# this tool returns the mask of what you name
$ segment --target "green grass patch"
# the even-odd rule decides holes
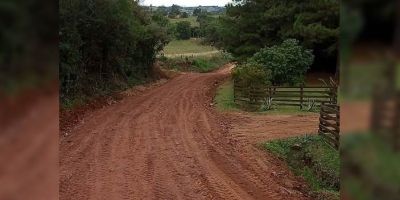
[[[199,27],[200,25],[197,21],[197,16],[190,16],[187,18],[181,18],[173,19],[169,19],[172,24],[175,24],[183,21],[187,21],[191,23],[191,26],[195,27]]]
[[[370,133],[360,133],[356,134],[349,134],[342,138],[342,187],[347,196],[351,199],[358,200],[391,199],[395,199],[400,196],[400,152],[395,152],[390,144],[394,141],[386,138],[386,140],[376,134]]]
[[[214,101],[215,104],[217,109],[221,111],[237,110],[238,109],[235,103],[234,104],[233,87],[233,82],[234,81],[230,80],[228,81],[227,81],[218,88],[216,94]]]
[[[168,55],[171,54],[181,54],[200,53],[216,51],[217,49],[211,46],[206,45],[202,45],[200,39],[196,39],[192,38],[194,39],[184,40],[174,40],[169,43],[164,49],[164,54]]]
[[[212,56],[190,57],[186,57],[168,58],[164,57],[159,60],[165,64],[163,64],[165,68],[171,70],[184,71],[188,71],[204,73],[213,71],[219,68],[227,63],[231,61],[231,57],[226,54],[220,53]]]
[[[308,136],[303,136],[267,142],[261,145],[264,149],[271,152],[280,158],[286,161],[290,169],[297,175],[303,177],[310,187],[314,196],[318,199],[339,199],[340,177],[340,159],[339,152],[327,144],[325,142],[323,138],[317,135],[306,135]]]

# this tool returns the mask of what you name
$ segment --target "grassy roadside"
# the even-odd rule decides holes
[[[214,99],[214,103],[216,106],[217,110],[222,111],[226,111],[239,110],[233,100],[234,96],[233,89],[233,82],[230,80],[227,81],[221,85],[219,87],[216,92],[215,98]]]
[[[335,150],[324,142],[320,136],[316,135],[309,135],[307,136],[303,136],[267,142],[261,145],[265,150],[271,152],[278,157],[284,160],[295,174],[302,177],[309,185],[312,191],[312,196],[317,199],[330,199],[335,200],[340,199],[339,195],[340,183],[340,161],[339,152]]]
[[[170,42],[164,49],[164,55],[159,58],[161,62],[164,69],[179,71],[190,71],[203,73],[213,71],[217,69],[227,63],[231,61],[232,57],[228,54],[220,52],[215,48],[211,46],[201,44],[201,39],[193,39],[187,40],[175,40]],[[209,54],[208,52],[213,52]]]
[[[204,73],[213,71],[230,62],[231,60],[230,56],[223,54],[216,54],[218,55],[208,56],[188,57],[168,58],[165,57],[159,59],[163,65],[163,68],[170,70],[183,71],[188,71]]]
[[[342,192],[348,199],[361,200],[388,199],[398,199],[400,192],[400,152],[395,152],[387,140],[375,133],[365,133],[347,134],[342,139],[341,148],[342,170]]]
[[[193,39],[185,40],[174,40],[169,43],[164,49],[164,54],[168,55],[169,54],[179,54],[198,53],[202,53],[207,52],[216,51],[217,49],[211,46],[203,45],[201,44],[201,40],[199,39],[191,38]]]

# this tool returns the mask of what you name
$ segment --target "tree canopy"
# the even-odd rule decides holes
[[[226,15],[219,18],[218,23],[212,27],[211,34],[206,34],[206,39],[223,49],[231,53],[240,60],[245,60],[252,56],[262,48],[278,44],[287,39],[292,38],[299,40],[304,47],[312,49],[316,57],[314,68],[336,68],[336,59],[338,46],[339,24],[339,0],[306,0],[302,1],[292,0],[236,0],[234,4],[227,4]]]
[[[110,87],[114,88],[133,83],[138,80],[151,76],[151,67],[156,55],[168,41],[168,37],[165,25],[168,23],[159,16],[153,16],[153,21],[151,16],[140,7],[136,1],[124,0],[97,0],[91,1],[69,0],[60,0],[59,4],[60,8],[60,63],[61,99],[78,95],[102,94]]]
[[[177,38],[182,40],[189,39],[190,39],[191,35],[192,35],[191,31],[192,31],[191,27],[191,23],[187,21],[180,21],[182,22],[178,22],[176,26]]]
[[[173,4],[170,9],[169,16],[170,18],[174,18],[180,15],[181,14],[180,9],[181,7],[177,5]]]

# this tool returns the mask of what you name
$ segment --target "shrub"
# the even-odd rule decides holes
[[[264,69],[262,66],[255,63],[247,63],[249,64],[244,64],[237,67],[233,70],[232,74],[233,78],[236,82],[240,82],[241,86],[247,87],[257,85],[269,85],[271,77],[270,78],[270,73],[269,71]]]
[[[286,84],[290,85],[303,84],[304,82],[304,76],[307,71],[313,63],[314,57],[311,50],[307,50],[302,47],[297,40],[293,39],[287,39],[282,44],[264,48],[257,52],[253,57],[249,59],[249,62],[260,65],[266,70],[270,71],[271,77],[271,83],[274,85],[282,85]]]
[[[176,26],[176,30],[178,39],[184,40],[186,39],[190,39],[191,35],[191,26],[190,22],[186,21],[180,21],[182,22],[178,22]]]

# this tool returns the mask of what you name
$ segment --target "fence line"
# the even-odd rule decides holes
[[[318,133],[323,137],[324,137],[327,143],[337,149],[339,149],[340,139],[340,106],[339,106],[335,104],[329,104],[323,103],[321,106],[320,115],[319,122],[320,120]]]
[[[372,108],[371,128],[374,133],[379,135],[386,139],[388,143],[392,144],[395,150],[400,151],[400,92],[394,93],[387,92],[383,94],[378,90],[374,95],[373,99]]]
[[[246,87],[246,86],[240,84],[236,81],[234,81],[234,101],[238,104],[245,104],[249,105],[258,106],[262,105],[267,99],[271,99],[276,105],[299,106],[301,110],[305,104],[319,106],[323,103],[328,103],[335,104],[337,100],[337,88],[333,87],[325,86],[307,86],[294,87],[272,86],[268,86],[254,85]]]

